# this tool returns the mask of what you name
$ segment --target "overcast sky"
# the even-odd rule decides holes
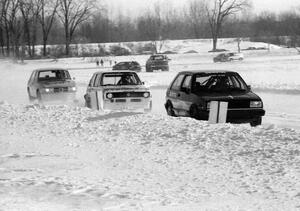
[[[139,10],[142,10],[152,5],[157,1],[164,3],[168,5],[172,4],[174,6],[178,7],[182,6],[188,2],[190,0],[107,0],[105,1],[112,7],[114,11],[119,10],[119,11],[124,10],[125,14],[126,13],[137,15]],[[254,12],[258,13],[265,10],[276,12],[280,12],[292,9],[300,6],[300,0],[252,0]]]

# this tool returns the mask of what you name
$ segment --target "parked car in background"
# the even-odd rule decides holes
[[[219,54],[215,57],[213,59],[214,62],[226,62],[236,60],[240,60],[240,61],[244,59],[244,57],[243,53],[236,53],[231,52],[227,53],[223,53]]]
[[[124,62],[120,62],[114,65],[112,69],[115,70],[130,70],[134,71],[139,72],[141,71],[141,67],[139,63],[135,61],[128,61]]]
[[[156,55],[151,55],[147,61],[146,62],[146,72],[153,72],[153,70],[169,71],[169,64],[168,64],[170,59],[165,55],[161,54],[154,54]]]
[[[53,99],[54,100],[58,99],[65,100],[75,100],[77,90],[75,81],[71,79],[71,77],[68,70],[61,68],[45,68],[43,69],[37,69],[33,71],[28,81],[27,86],[27,92],[30,100],[38,99],[39,100],[49,100]]]
[[[90,108],[98,110],[139,110],[150,111],[152,107],[152,102],[150,90],[144,84],[140,79],[136,72],[132,71],[102,71],[94,73],[88,85],[86,92],[84,96],[85,101],[85,105]]]
[[[226,122],[239,123],[250,123],[252,127],[262,124],[262,116],[264,116],[265,112],[263,108],[263,103],[260,97],[251,91],[251,88],[244,81],[238,73],[229,71],[185,71],[179,73],[175,78],[167,90],[165,107],[169,116],[188,116],[202,120],[208,120],[209,116],[211,101],[219,101],[228,102],[227,117]]]

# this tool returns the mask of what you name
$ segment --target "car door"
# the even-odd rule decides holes
[[[181,108],[182,106],[180,105],[181,101],[178,99],[180,99],[181,91],[181,85],[183,81],[185,75],[183,74],[179,74],[176,78],[172,84],[170,88],[169,96],[173,106],[173,110],[174,108],[175,112],[178,112]]]
[[[87,89],[87,93],[90,97],[91,103],[91,108],[99,110],[100,105],[99,104],[99,97],[97,92],[99,88],[101,80],[101,74],[95,74],[90,81],[90,82]]]
[[[182,115],[186,115],[189,111],[192,103],[191,88],[192,75],[190,74],[186,74],[184,78],[180,88],[180,91],[178,99],[179,102],[178,102],[180,109],[182,113]]]
[[[36,76],[37,74],[36,73],[38,72],[34,71],[31,75],[27,85],[28,87],[28,91],[30,95],[31,96],[35,97],[36,95],[37,76]]]

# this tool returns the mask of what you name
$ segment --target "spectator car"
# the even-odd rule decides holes
[[[75,81],[71,79],[71,77],[68,70],[61,68],[46,68],[42,69],[37,69],[33,71],[28,81],[27,86],[27,91],[30,101],[35,99],[42,100],[57,99],[56,97],[66,100],[74,100],[76,95],[77,90]]]
[[[265,112],[263,108],[263,103],[260,97],[251,91],[251,88],[244,81],[238,73],[230,71],[185,71],[179,73],[175,78],[167,90],[165,107],[168,115],[173,116],[190,116],[190,117],[202,120],[208,120],[209,116],[211,101],[223,101],[228,102],[227,117],[226,122],[237,123],[250,123],[252,127],[262,124],[262,116],[264,116]]]
[[[95,72],[89,82],[86,92],[84,96],[85,101],[85,105],[90,108],[98,110],[139,110],[150,111],[152,107],[152,103],[150,90],[144,84],[140,79],[136,72],[132,71],[102,71],[98,72]]]
[[[153,70],[156,70],[169,71],[169,65],[168,63],[170,59],[165,55],[161,54],[154,54],[156,55],[151,55],[147,61],[146,62],[146,72],[153,72]]]
[[[240,60],[240,61],[244,59],[244,57],[242,53],[238,53],[231,52],[227,53],[223,53],[219,54],[215,57],[213,59],[214,62],[226,62],[236,60]]]
[[[128,61],[124,62],[120,62],[116,64],[111,68],[114,70],[130,70],[134,71],[139,72],[141,71],[141,67],[139,63],[135,61]]]

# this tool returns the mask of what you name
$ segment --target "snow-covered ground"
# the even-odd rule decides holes
[[[194,54],[171,54],[170,72],[139,73],[140,77],[151,87],[153,98],[153,111],[147,114],[120,112],[104,113],[83,108],[83,95],[92,73],[100,69],[110,69],[108,61],[103,67],[98,67],[87,58],[29,61],[24,64],[15,64],[9,61],[1,60],[0,69],[0,210],[166,210],[300,210],[300,56],[292,49],[282,49],[274,47],[269,51],[245,51],[245,60],[241,62],[215,64],[211,61],[214,54],[208,54],[203,44],[203,52],[195,48],[200,53]],[[245,80],[263,99],[266,111],[262,126],[253,128],[246,124],[239,125],[225,124],[214,125],[188,118],[175,118],[167,116],[163,106],[166,88],[178,71],[192,69],[225,69],[239,72]],[[69,68],[78,85],[78,103],[69,105],[30,104],[27,98],[26,83],[33,68],[55,66]],[[148,56],[129,56],[125,57],[105,58],[118,61],[127,60],[138,60],[143,66]],[[192,50],[193,43],[185,43],[185,48],[178,42],[179,53],[185,49]],[[258,43],[247,43],[247,45],[259,47]]]

